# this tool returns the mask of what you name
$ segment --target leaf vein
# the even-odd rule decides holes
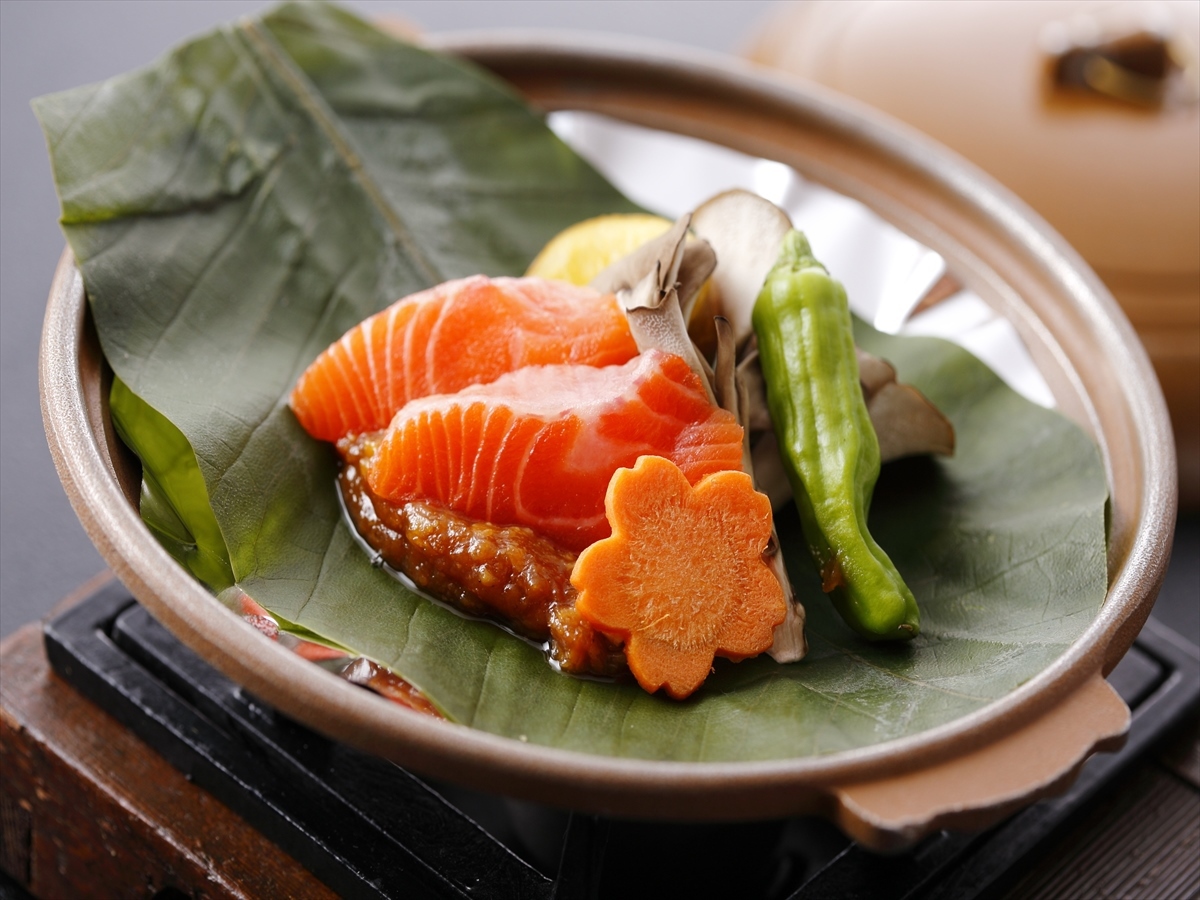
[[[903,675],[879,665],[864,657],[855,653],[847,647],[838,644],[826,635],[819,635],[834,649],[848,658],[889,677],[915,686],[934,691],[947,695],[982,703],[990,702],[994,698],[977,696]]]
[[[351,145],[350,140],[335,123],[333,115],[305,77],[286,57],[285,53],[265,31],[258,21],[246,20],[241,23],[242,30],[265,64],[278,74],[292,91],[297,100],[330,141],[336,151],[389,226],[395,238],[404,249],[415,266],[432,285],[446,280],[445,276],[420,248],[412,233],[371,176],[367,173],[360,154]]]

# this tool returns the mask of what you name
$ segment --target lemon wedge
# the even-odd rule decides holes
[[[604,269],[650,240],[663,234],[673,225],[671,221],[653,214],[609,214],[586,220],[569,227],[551,239],[530,265],[526,273],[527,276],[566,281],[579,285],[586,285]]]

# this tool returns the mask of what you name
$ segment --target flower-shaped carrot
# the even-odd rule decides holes
[[[643,688],[651,693],[663,686],[672,698],[681,699],[695,691],[709,674],[715,654],[737,661],[763,652],[771,646],[774,628],[783,621],[786,609],[782,587],[762,557],[771,537],[771,506],[766,496],[755,491],[748,474],[728,470],[706,476],[693,488],[676,464],[661,457],[643,456],[632,469],[617,469],[606,494],[606,511],[613,535],[584,549],[574,568],[571,581],[580,593],[575,608],[599,630],[623,639],[629,668]]]

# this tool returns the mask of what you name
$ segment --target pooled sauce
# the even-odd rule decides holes
[[[338,478],[345,506],[359,534],[379,555],[380,561],[408,577],[419,588],[468,614],[499,621],[517,634],[548,645],[551,660],[564,671],[575,674],[612,676],[626,670],[623,648],[596,630],[574,611],[576,592],[569,582],[576,555],[522,526],[502,526],[467,518],[436,504],[420,501],[395,504],[374,495],[362,477],[357,464],[362,443],[339,443],[345,461]]]
[[[279,642],[296,654],[312,662],[319,663],[337,661],[339,676],[353,683],[366,688],[414,711],[440,718],[445,718],[420,690],[394,673],[364,657],[358,657],[347,662],[348,656],[346,651],[299,639],[292,635],[282,633],[274,616],[237,586],[228,590],[237,592],[225,601],[236,605],[243,619],[270,640]]]
[[[386,668],[364,657],[358,657],[341,670],[339,675],[352,683],[365,687],[398,704],[420,713],[438,718],[445,718],[424,694],[408,682]]]

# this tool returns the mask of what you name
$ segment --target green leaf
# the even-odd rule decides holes
[[[333,6],[291,6],[200,38],[139,73],[37,101],[63,203],[63,225],[82,270],[103,348],[132,399],[113,405],[121,428],[148,468],[143,513],[176,555],[189,541],[215,549],[214,521],[238,586],[295,629],[377,659],[416,684],[452,719],[497,733],[591,753],[683,760],[783,758],[859,748],[947,723],[998,698],[1046,668],[1093,619],[1105,595],[1104,474],[1095,446],[1072,423],[1019,398],[969,354],[946,343],[888,337],[863,328],[857,338],[942,406],[958,429],[959,453],[952,461],[916,460],[887,466],[876,489],[871,528],[913,589],[922,607],[922,635],[902,648],[867,644],[842,626],[812,576],[794,516],[782,516],[779,531],[809,615],[811,656],[787,667],[763,657],[736,665],[718,661],[717,672],[691,700],[677,704],[628,685],[575,679],[554,673],[538,648],[423,599],[374,567],[340,515],[333,450],[304,436],[285,403],[292,383],[312,358],[353,324],[404,294],[457,275],[519,273],[548,238],[575,220],[633,208],[559,141],[500,84],[468,67],[395,41]],[[201,492],[176,435],[189,444],[213,518],[203,516]]]
[[[230,567],[228,550],[208,499],[207,488],[188,440],[169,420],[132,393],[120,378],[114,378],[110,396],[110,411],[118,434],[142,461],[143,475],[140,509],[143,519],[174,558],[215,593],[233,585],[234,577]]]

